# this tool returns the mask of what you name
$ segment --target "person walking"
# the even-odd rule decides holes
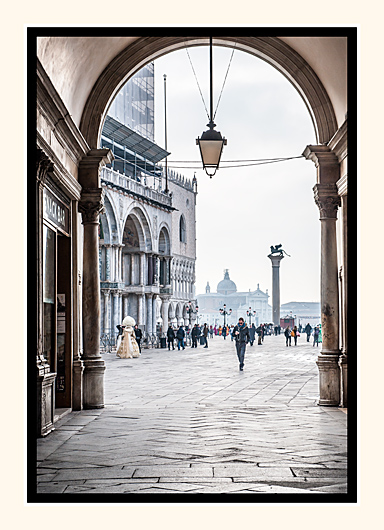
[[[168,350],[170,350],[170,346],[172,345],[172,349],[174,350],[175,349],[174,342],[175,337],[175,333],[171,325],[169,325],[167,332]]]
[[[315,346],[315,342],[317,347],[318,347],[319,340],[319,336],[320,330],[318,326],[316,326],[313,331],[313,335],[314,339],[313,343],[313,347]]]
[[[224,339],[225,340],[226,340],[227,332],[227,326],[225,326],[227,325],[223,326],[222,331],[222,335]]]
[[[307,338],[307,342],[309,342],[309,340],[312,330],[312,328],[308,322],[305,328],[304,329],[305,334],[306,332]]]
[[[284,333],[286,340],[286,345],[288,348],[288,345],[291,346],[291,331],[289,326],[287,326],[287,327],[284,332]]]
[[[136,324],[134,328],[135,337],[139,348],[139,352],[141,353],[141,346],[142,332],[140,328],[139,328],[137,324]]]
[[[254,323],[253,323],[249,329],[250,337],[250,344],[252,347],[255,339],[256,329]]]
[[[297,341],[298,333],[299,333],[296,325],[295,325],[292,331],[294,340],[294,345],[297,346]]]
[[[183,350],[185,349],[184,342],[185,332],[182,326],[180,326],[176,333],[176,337],[178,341],[177,346],[179,351],[181,346]]]
[[[199,329],[197,324],[195,324],[192,329],[191,334],[192,343],[191,348],[197,348],[197,341]]]
[[[208,343],[207,339],[209,331],[207,324],[205,322],[203,330],[204,343],[205,342],[204,348],[208,348]]]
[[[213,337],[213,329],[212,324],[209,329],[210,338],[212,339]]]
[[[240,371],[243,371],[244,365],[244,359],[245,355],[246,345],[250,340],[249,328],[246,323],[242,317],[240,317],[237,325],[234,327],[233,334],[235,338],[235,344],[238,358],[239,362],[239,367]]]

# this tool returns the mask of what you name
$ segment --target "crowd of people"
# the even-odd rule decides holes
[[[296,347],[298,337],[300,337],[301,332],[305,333],[307,342],[310,342],[311,333],[313,336],[313,346],[318,346],[319,342],[322,342],[321,330],[321,326],[320,324],[312,328],[308,322],[307,325],[303,328],[300,323],[299,328],[296,325],[292,327],[288,326],[285,328],[284,333],[286,341],[286,345],[287,347],[292,345],[292,337],[294,340],[294,344]]]
[[[210,326],[206,324],[200,325],[196,323],[192,326],[180,326],[176,329],[170,324],[166,333],[168,349],[185,349],[186,343],[191,341],[191,347],[196,349],[199,344],[208,349],[208,338],[220,337],[225,340],[229,338],[233,341],[235,337],[234,333],[236,326],[232,324]],[[265,335],[273,335],[273,324],[261,324],[257,327],[253,324],[247,327],[250,336],[249,341],[250,345],[253,345],[257,336],[258,340],[258,344],[262,344]]]
[[[235,343],[237,356],[239,361],[239,369],[243,372],[246,344],[253,346],[257,335],[258,345],[262,345],[266,335],[280,335],[282,327],[271,324],[260,324],[256,328],[255,324],[248,326],[241,316],[236,325],[211,326],[194,324],[193,326],[180,326],[176,329],[169,325],[166,335],[169,350],[175,350],[175,341],[178,350],[186,348],[186,341],[191,344],[191,348],[197,348],[198,344],[208,349],[208,338],[221,337],[225,340],[229,336]],[[117,352],[117,357],[140,357],[142,332],[131,317],[126,317],[123,322],[123,326],[119,326],[119,336]],[[295,324],[292,328],[288,325],[283,331],[287,347],[292,345],[292,337],[295,345],[302,332],[306,335],[308,343],[313,334],[313,347],[321,342],[321,325],[317,325],[313,329],[309,323],[303,328],[300,323],[298,328]]]

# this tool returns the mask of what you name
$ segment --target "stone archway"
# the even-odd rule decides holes
[[[295,87],[304,101],[312,119],[318,144],[328,143],[337,131],[337,120],[329,97],[322,83],[307,62],[302,57],[283,41],[275,37],[224,37],[214,37],[214,46],[232,47],[236,45],[237,49],[251,54],[269,63],[284,75]],[[112,101],[126,81],[147,63],[169,52],[187,47],[208,45],[208,37],[143,37],[138,39],[124,50],[110,62],[98,79],[89,96],[85,106],[80,125],[80,129],[91,148],[98,148],[102,128],[107,111]]]

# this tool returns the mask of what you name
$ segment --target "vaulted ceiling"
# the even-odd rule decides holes
[[[117,57],[128,50],[141,37],[38,37],[37,42],[37,56],[77,126],[80,125],[86,103],[96,82],[100,76]],[[344,122],[347,106],[347,39],[343,37],[280,37],[278,38],[300,55],[305,62],[312,68],[324,87],[332,104],[338,127]],[[164,51],[159,51],[154,55],[149,48],[146,62],[172,50],[172,46],[164,46]],[[207,43],[202,39],[189,42],[189,45],[201,45]],[[181,42],[173,47],[173,50],[184,46]],[[217,43],[225,46],[225,39]]]

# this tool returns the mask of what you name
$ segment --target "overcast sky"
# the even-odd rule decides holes
[[[262,291],[268,290],[272,296],[272,268],[268,256],[271,245],[281,244],[291,257],[284,257],[280,269],[281,303],[293,301],[320,301],[320,230],[319,211],[314,201],[312,189],[316,178],[314,164],[304,158],[274,164],[226,169],[221,167],[211,180],[205,173],[200,162],[195,165],[200,169],[174,169],[191,179],[195,172],[198,183],[197,208],[197,237],[196,294],[203,293],[208,280],[214,293],[225,269],[229,269],[230,278],[236,283],[238,291],[256,290],[258,283]],[[223,151],[221,166],[226,166],[225,161],[300,156],[307,144],[316,143],[312,122],[302,99],[287,79],[271,66],[249,54],[235,50],[215,119],[216,127],[229,142]],[[176,166],[172,161],[199,161],[201,156],[194,140],[207,129],[208,117],[185,49],[167,55],[155,61],[155,142],[164,147],[164,88],[163,74],[167,74],[167,128],[168,150],[172,153],[168,162],[169,167]],[[209,112],[209,47],[195,47],[188,50]],[[215,110],[232,52],[231,48],[213,47],[214,106]]]

